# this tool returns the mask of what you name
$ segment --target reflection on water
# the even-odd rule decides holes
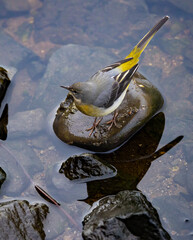
[[[191,0],[180,1],[166,0],[156,1],[152,0],[142,1],[120,0],[106,1],[95,0],[82,2],[77,0],[69,1],[52,0],[43,1],[37,0],[27,1],[21,0],[20,2],[11,0],[2,0],[0,11],[0,66],[12,67],[14,74],[5,97],[1,105],[0,132],[1,143],[0,150],[0,166],[7,173],[7,177],[1,188],[1,202],[4,196],[11,198],[33,199],[37,202],[43,201],[35,191],[27,175],[32,179],[33,183],[40,186],[58,200],[66,211],[81,224],[81,220],[88,210],[89,205],[101,198],[110,194],[116,194],[122,190],[131,190],[139,188],[157,210],[163,225],[173,239],[190,239],[192,231],[193,200],[192,175],[193,169],[192,156],[192,125],[193,60],[192,56],[193,20],[193,4]],[[139,132],[129,141],[113,153],[96,155],[104,163],[112,164],[118,171],[115,177],[95,180],[79,184],[69,180],[62,175],[58,173],[59,165],[70,156],[84,152],[84,150],[63,144],[48,132],[49,113],[65,98],[59,86],[69,82],[86,79],[98,69],[126,56],[132,48],[153,24],[164,15],[170,15],[170,20],[165,28],[158,33],[142,56],[139,69],[152,83],[158,87],[165,99],[164,113],[159,113]],[[56,239],[59,235],[64,238],[81,239],[81,233],[76,232],[63,214],[58,213],[54,207],[45,202],[49,207],[51,213],[47,216],[44,228],[47,239]],[[61,52],[56,50],[63,46],[71,43],[90,47],[83,53],[85,61],[80,61],[79,56],[72,57],[73,51],[66,51],[66,62],[61,61]],[[9,123],[7,127],[9,106]],[[71,66],[74,70],[69,74]],[[177,136],[185,135],[183,139]],[[83,198],[85,201],[76,201]]]
[[[156,151],[158,145],[162,136],[164,129],[165,122],[165,118],[163,113],[159,113],[150,120],[134,137],[117,150],[111,153],[107,154],[94,154],[93,157],[104,164],[110,164],[116,171],[116,176],[111,177],[107,177],[100,180],[99,179],[92,181],[92,168],[94,168],[94,165],[88,165],[87,162],[85,164],[86,155],[82,157],[79,157],[79,165],[82,166],[80,170],[77,169],[77,162],[76,158],[72,159],[70,158],[69,166],[65,167],[63,171],[60,170],[61,173],[64,172],[66,177],[67,177],[71,180],[81,178],[83,175],[83,168],[85,172],[84,164],[88,169],[85,170],[90,174],[91,179],[87,180],[84,176],[83,180],[87,183],[87,187],[88,197],[84,201],[91,205],[96,201],[101,198],[108,195],[116,194],[120,191],[125,190],[136,190],[138,184],[151,166],[151,162],[163,155],[181,141],[183,137],[181,136],[178,137],[164,146],[160,149]],[[105,173],[104,172],[104,176],[109,174]]]
[[[115,177],[108,179],[88,182],[87,185],[88,197],[85,201],[90,204],[104,196],[115,194],[122,190],[135,190],[138,184],[144,176],[148,170],[151,165],[151,162],[163,155],[183,139],[182,135],[178,137],[160,149],[156,151],[158,145],[162,135],[164,129],[165,119],[163,113],[159,113],[152,119],[147,123],[145,127],[140,130],[133,138],[116,151],[110,154],[99,155],[102,161],[106,161],[112,165],[117,169],[117,174]]]

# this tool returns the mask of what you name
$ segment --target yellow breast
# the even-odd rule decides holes
[[[113,104],[113,105],[107,108],[103,108],[99,107],[89,104],[85,104],[81,102],[78,99],[78,102],[75,98],[75,103],[78,110],[87,115],[95,117],[100,117],[105,116],[116,110],[122,102],[125,96],[127,89],[125,89],[125,90],[121,95]]]

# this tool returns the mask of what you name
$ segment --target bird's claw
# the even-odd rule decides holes
[[[116,121],[117,115],[118,117],[118,112],[115,112],[112,119],[106,122],[106,124],[110,124],[109,128],[108,126],[108,132],[113,126],[114,125],[117,127],[119,127]]]
[[[101,122],[102,118],[101,118],[97,121],[96,122],[97,118],[97,116],[94,121],[93,126],[87,129],[86,130],[86,131],[90,131],[89,136],[90,137],[96,129],[100,122]]]

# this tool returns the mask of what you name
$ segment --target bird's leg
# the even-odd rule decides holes
[[[113,117],[110,121],[106,122],[106,124],[110,124],[110,127],[109,125],[108,130],[110,130],[114,124],[117,128],[118,126],[116,121],[117,115],[118,117],[118,113],[115,109]]]
[[[95,130],[99,123],[101,122],[102,118],[102,116],[97,122],[97,118],[96,116],[92,127],[87,129],[86,130],[86,131],[90,131],[89,136],[90,137]]]

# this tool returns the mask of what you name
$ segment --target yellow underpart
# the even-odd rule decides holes
[[[87,115],[92,116],[96,116],[96,117],[100,115],[100,108],[96,107],[92,105],[86,104],[76,104],[76,106],[78,109],[78,110]]]

